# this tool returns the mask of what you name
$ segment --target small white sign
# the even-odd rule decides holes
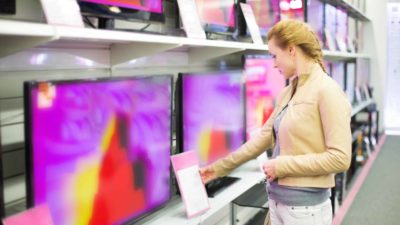
[[[256,44],[260,44],[260,45],[264,44],[261,36],[259,28],[256,22],[255,15],[254,17],[253,11],[250,5],[244,3],[240,3],[241,8],[246,22],[248,28],[253,41]]]
[[[47,23],[53,25],[64,25],[78,27],[84,27],[81,15],[79,6],[76,0],[40,0],[46,17]]]
[[[196,5],[194,0],[177,0],[180,14],[185,32],[186,32],[186,36],[192,38],[197,38],[206,39],[206,35],[200,20]]]

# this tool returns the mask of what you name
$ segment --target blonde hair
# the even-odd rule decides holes
[[[290,45],[294,45],[299,47],[305,54],[319,64],[325,73],[327,73],[325,66],[323,62],[323,57],[321,45],[319,40],[315,32],[305,23],[301,21],[297,20],[289,20],[283,20],[274,25],[268,33],[267,39],[268,41],[274,38],[275,42],[281,49],[285,49]]]

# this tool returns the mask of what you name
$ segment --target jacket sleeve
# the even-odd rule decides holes
[[[275,166],[277,177],[298,176],[315,176],[341,172],[346,170],[349,168],[351,160],[351,130],[350,126],[351,114],[351,106],[343,92],[338,85],[328,82],[328,84],[323,86],[319,94],[318,105],[320,117],[322,123],[323,133],[325,141],[326,150],[322,153],[309,154],[292,156],[288,155],[276,157]]]

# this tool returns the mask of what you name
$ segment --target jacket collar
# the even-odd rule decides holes
[[[307,80],[311,77],[314,77],[321,72],[323,72],[321,67],[320,67],[318,63],[316,63],[312,68],[310,72],[311,73],[302,74],[296,77],[292,80],[292,84],[294,80],[294,79],[298,78],[298,86],[303,86]]]

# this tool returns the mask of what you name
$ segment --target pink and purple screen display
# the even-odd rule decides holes
[[[201,23],[208,24],[234,28],[236,23],[235,10],[235,0],[195,0]]]
[[[250,5],[252,9],[261,33],[265,36],[269,30],[275,23],[279,22],[280,18],[280,15],[279,0],[247,0],[247,2],[246,3]]]
[[[107,5],[121,7],[131,9],[142,10],[147,12],[162,13],[163,9],[162,4],[162,0],[79,0],[81,1]]]
[[[307,10],[307,22],[316,33],[319,39],[321,44],[323,43],[323,32],[324,28],[323,24],[324,18],[324,4],[319,0],[308,0],[307,5],[308,3]]]
[[[155,76],[154,77],[119,80],[90,81],[49,83],[40,83],[30,88],[31,115],[32,160],[33,164],[32,179],[33,205],[39,205],[47,202],[55,225],[74,225],[78,224],[97,225],[117,225],[138,217],[153,210],[169,200],[170,192],[171,108],[171,76]]]
[[[183,119],[183,151],[188,151],[193,150],[197,152],[202,165],[211,163],[235,150],[243,144],[245,139],[244,90],[243,76],[241,71],[235,72],[221,72],[217,74],[185,74],[182,79]]]
[[[281,20],[288,19],[295,19],[299,20],[304,21],[304,11],[303,0],[280,0],[280,14]]]
[[[276,99],[287,83],[285,79],[274,66],[273,59],[267,57],[253,58],[246,58],[244,67],[246,80],[246,122],[247,140],[251,137],[253,132],[255,132],[260,129],[270,116],[275,106]]]

